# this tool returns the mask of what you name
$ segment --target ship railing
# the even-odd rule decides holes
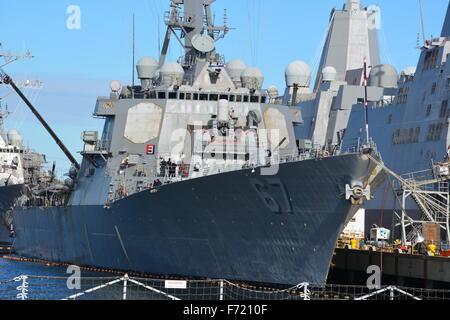
[[[222,301],[245,300],[271,301],[284,300],[396,300],[437,300],[446,301],[450,300],[450,290],[443,290],[412,288],[390,285],[376,287],[326,284],[315,284],[303,282],[293,286],[280,285],[274,286],[260,284],[240,282],[234,282],[223,279],[203,280],[156,277],[151,277],[122,275],[113,277],[64,277],[30,276],[22,275],[10,280],[0,282],[0,299],[5,300],[167,300]]]
[[[367,143],[365,142],[365,138],[364,140],[359,137],[351,140],[350,142],[346,143],[344,147],[342,145],[338,146],[337,147],[337,151],[338,150],[342,153],[356,153],[361,152],[367,148],[371,148],[374,152],[378,154],[378,149],[377,145],[373,139],[369,137],[369,142]]]
[[[192,26],[194,22],[193,18],[186,18],[179,12],[170,11],[166,11],[164,14],[164,19],[166,24],[177,27],[176,23],[177,24],[178,24],[185,27],[190,26]]]

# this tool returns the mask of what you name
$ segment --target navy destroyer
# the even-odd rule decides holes
[[[34,152],[28,148],[23,146],[23,139],[18,130],[12,129],[7,132],[4,129],[4,122],[10,113],[7,107],[3,108],[2,102],[11,92],[0,97],[0,243],[10,243],[14,234],[13,230],[11,210],[17,199],[27,192],[26,184],[31,187],[38,184],[48,176],[46,172],[41,169],[46,162],[45,156]],[[5,61],[0,65],[3,67],[21,58],[33,58],[29,52],[23,55],[4,53],[2,44],[0,42],[0,56]],[[42,85],[39,81],[25,81],[17,86],[29,88],[35,88]]]
[[[228,26],[214,26],[211,6],[214,0],[171,0],[171,10],[166,16],[167,31],[159,61],[149,57],[142,58],[137,64],[140,86],[122,86],[116,81],[111,82],[111,96],[98,98],[93,115],[105,119],[103,134],[86,130],[82,136],[84,143],[82,164],[78,163],[57,137],[50,131],[73,164],[63,190],[51,193],[32,194],[13,210],[15,237],[14,249],[20,255],[53,261],[152,274],[212,278],[283,284],[297,284],[301,282],[324,283],[338,235],[352,216],[384,179],[376,163],[368,157],[380,158],[371,140],[347,149],[326,150],[323,146],[315,147],[297,139],[294,128],[303,124],[301,111],[293,104],[310,81],[311,74],[302,69],[302,62],[293,62],[286,70],[287,91],[280,97],[276,88],[262,89],[264,75],[258,68],[246,66],[241,60],[226,61],[216,50],[216,42],[228,33]],[[165,61],[170,41],[174,36],[186,51],[177,63]],[[16,87],[12,79],[3,73],[1,79],[15,89],[33,111],[38,113]]]
[[[399,73],[394,66],[381,62],[378,40],[378,31],[380,10],[376,7],[364,7],[359,0],[348,0],[342,9],[332,11],[319,69],[324,71],[317,76],[313,93],[301,95],[296,105],[301,108],[305,125],[296,127],[297,135],[312,144],[326,145],[328,149],[339,148],[347,148],[366,139],[365,119],[369,120],[371,136],[376,143],[386,165],[400,175],[429,169],[432,162],[438,162],[447,157],[447,150],[449,145],[448,108],[450,81],[450,66],[447,61],[450,48],[450,9],[448,9],[440,37],[424,41],[418,48],[421,52],[417,66],[406,68]],[[374,223],[383,224],[388,228],[397,226],[397,216],[390,213],[398,203],[389,188],[382,186],[374,196],[375,200],[367,203],[366,228]],[[410,221],[425,221],[438,223],[442,231],[442,240],[449,241],[448,216],[440,222],[425,216],[424,212],[419,210],[416,203],[406,202]],[[402,241],[412,241],[421,233],[419,227]],[[364,65],[371,71],[364,74]]]

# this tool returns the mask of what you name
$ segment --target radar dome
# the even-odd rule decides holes
[[[241,80],[241,76],[243,72],[247,67],[244,61],[238,59],[234,59],[227,64],[226,69],[231,78],[233,82],[238,82]]]
[[[141,79],[153,79],[155,76],[156,71],[158,70],[159,66],[158,62],[153,58],[151,57],[142,57],[138,62],[136,66],[138,74],[138,78]]]
[[[261,70],[255,67],[248,67],[242,72],[241,77],[242,86],[249,89],[255,89],[253,90],[261,89],[264,81],[264,75]]]
[[[111,91],[116,92],[120,91],[120,90],[122,87],[120,82],[116,80],[110,82],[110,87]]]
[[[7,136],[8,141],[9,145],[15,146],[20,148],[22,145],[23,140],[21,136],[17,130],[11,129],[13,130],[8,131]]]
[[[161,84],[164,86],[181,85],[184,77],[184,70],[180,64],[174,62],[170,62],[163,65],[160,70]]]
[[[326,66],[322,71],[322,81],[330,82],[335,80],[337,75],[337,71],[334,67],[330,66]]]
[[[374,67],[372,69],[369,76],[369,86],[372,86],[386,88],[396,88],[398,81],[398,74],[396,69],[392,65],[386,64],[382,64]]]
[[[285,72],[286,84],[289,87],[295,86],[293,85],[296,84],[301,87],[309,87],[311,78],[311,70],[309,66],[305,62],[299,61],[295,61],[288,65]]]
[[[277,87],[273,85],[268,87],[267,92],[269,96],[271,99],[275,99],[279,97],[279,91]]]

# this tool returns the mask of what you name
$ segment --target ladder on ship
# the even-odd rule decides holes
[[[403,245],[409,243],[422,234],[422,227],[424,223],[436,223],[445,233],[446,241],[450,242],[450,227],[449,223],[450,215],[450,197],[449,192],[450,170],[450,162],[432,164],[431,169],[411,173],[404,175],[400,175],[391,170],[387,166],[370,155],[368,155],[371,160],[381,166],[385,172],[394,178],[393,189],[398,202],[400,203],[401,211],[400,213],[394,211],[396,222],[393,226],[401,228],[402,240]],[[421,217],[417,219],[412,217],[407,213],[406,204],[408,197],[414,201],[421,213]]]

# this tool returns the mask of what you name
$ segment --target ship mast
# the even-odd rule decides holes
[[[4,111],[2,105],[2,101],[0,98],[0,136],[6,143],[6,138],[4,130],[4,119],[5,119],[9,116],[10,112],[9,113],[7,105],[5,110]]]
[[[220,27],[214,26],[211,10],[211,5],[217,0],[171,0],[171,11],[166,13],[165,22],[167,26],[166,34],[161,52],[159,63],[161,67],[165,63],[172,33],[186,52],[182,62],[183,67],[188,68],[192,67],[198,59],[208,61],[211,57],[215,56],[215,43],[220,39],[224,38],[230,29],[227,27],[227,12],[224,13],[224,26]],[[183,11],[180,9],[183,4]]]
[[[6,53],[4,52],[2,43],[0,43],[0,57],[4,58],[4,63],[0,65],[0,68],[4,68],[3,67],[12,63],[22,58],[35,58],[33,57],[28,49],[25,53],[26,54],[16,54]],[[5,95],[0,97],[0,136],[6,143],[6,138],[4,130],[4,120],[11,114],[8,110],[8,109],[7,105],[5,110],[3,110],[2,105],[2,100],[11,94],[13,92],[9,92],[9,93]]]
[[[2,43],[0,43],[0,57],[3,57],[5,62],[4,63],[0,65],[0,68],[2,68],[7,65],[18,60],[22,58],[33,58],[35,57],[31,55],[30,51],[26,51],[26,53],[24,54],[16,54],[4,53]]]

